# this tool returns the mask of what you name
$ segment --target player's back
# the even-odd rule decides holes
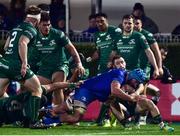
[[[102,99],[102,101],[104,100],[110,95],[111,91],[111,82],[114,80],[116,80],[120,82],[120,84],[124,84],[125,79],[126,75],[126,71],[122,69],[113,69],[109,71],[98,75],[98,76],[93,77],[85,81],[83,85],[80,87],[83,87],[91,91],[92,91],[92,92],[97,98]]]

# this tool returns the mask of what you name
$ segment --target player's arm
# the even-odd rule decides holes
[[[19,46],[18,51],[19,49],[19,54],[21,61],[21,65],[22,63],[21,68],[21,75],[24,77],[26,75],[27,65],[28,64],[27,59],[27,55],[28,47],[27,46],[30,41],[31,40],[27,37],[23,35],[22,35],[19,40]]]
[[[72,83],[66,82],[56,82],[54,83],[45,85],[41,85],[45,88],[46,92],[46,93],[51,92],[58,89],[73,88],[78,88],[83,82]]]
[[[111,95],[112,95],[119,98],[123,100],[132,101],[132,102],[136,101],[135,97],[133,96],[131,96],[125,93],[121,88],[121,83],[120,85],[119,81],[113,80],[111,84]]]
[[[135,91],[135,92],[131,94],[133,95],[138,95],[145,94],[145,85],[142,83],[140,83],[138,87]]]
[[[147,57],[149,61],[153,67],[154,68],[153,77],[156,78],[159,76],[159,72],[155,58],[153,53],[150,48],[146,48],[148,49],[145,49],[145,52]]]
[[[151,48],[154,54],[157,64],[159,70],[159,74],[162,75],[163,75],[162,62],[161,54],[159,48],[158,44],[159,43],[155,42],[151,45]]]
[[[85,71],[84,67],[82,65],[79,55],[77,51],[71,42],[69,42],[68,45],[64,46],[66,47],[68,51],[71,55],[72,56],[74,61],[75,61],[76,65],[77,68],[80,75],[84,75]]]

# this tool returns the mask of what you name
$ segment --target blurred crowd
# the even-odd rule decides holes
[[[0,3],[0,30],[6,30],[8,31],[15,27],[21,23],[22,23],[25,17],[26,1],[27,0],[11,0],[10,3],[9,9],[2,3]],[[51,21],[53,27],[62,31],[65,32],[66,18],[65,13],[66,7],[64,3],[64,0],[51,0],[51,4],[42,3],[37,6],[39,7],[45,11],[50,13]],[[132,14],[136,17],[140,17],[142,20],[143,24],[143,28],[154,34],[159,33],[159,30],[157,24],[150,18],[146,16],[144,6],[140,3],[135,3],[135,4],[132,10]],[[92,41],[93,33],[94,33],[98,30],[97,29],[95,21],[95,15],[91,14],[88,19],[89,23],[87,28],[85,28],[79,36],[83,36],[83,41],[87,42]],[[179,25],[173,29],[172,34],[176,35],[180,35],[180,29]],[[75,33],[70,28],[69,32],[69,36],[72,37]],[[71,19],[70,8],[69,10],[69,20]],[[121,28],[121,24],[119,24],[120,29]]]

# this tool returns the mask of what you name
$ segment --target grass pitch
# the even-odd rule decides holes
[[[78,126],[64,125],[52,128],[46,129],[48,130],[33,129],[23,128],[19,128],[15,126],[11,125],[7,125],[0,128],[0,135],[180,135],[180,124],[172,124],[171,126],[175,128],[175,131],[171,133],[169,132],[161,131],[157,125],[148,124],[148,125],[143,126],[142,125],[140,129],[134,128],[131,130],[125,130],[123,127],[119,126],[111,128],[110,127],[106,128],[102,127],[88,126],[88,124],[86,123],[81,123],[80,126]]]

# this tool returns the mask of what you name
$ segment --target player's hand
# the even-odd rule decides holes
[[[22,63],[21,68],[21,73],[22,77],[25,77],[27,69],[27,63]]]
[[[74,84],[76,84],[76,88],[79,88],[80,86],[81,85],[85,82],[82,80],[79,81]]]
[[[107,68],[111,68],[112,66],[112,62],[108,62],[107,64]]]
[[[84,75],[85,74],[85,70],[81,63],[78,63],[77,66],[78,76],[80,77]]]
[[[159,76],[163,76],[164,72],[162,68],[163,67],[159,68]]]
[[[153,74],[153,78],[156,79],[159,77],[159,70],[154,70]]]
[[[135,94],[137,93],[133,93],[129,96],[131,96],[131,100],[134,102],[137,102],[139,99],[139,95]]]

